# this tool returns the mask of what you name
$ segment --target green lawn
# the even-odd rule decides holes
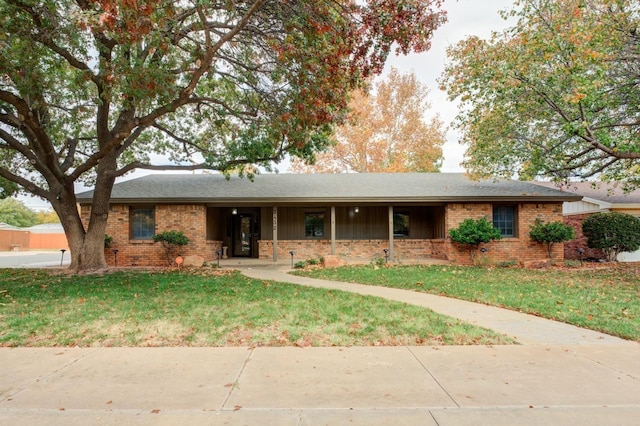
[[[489,344],[514,343],[504,336],[436,314],[426,309],[381,299],[340,292],[249,279],[237,273],[224,273],[208,270],[199,273],[177,272],[122,272],[98,276],[77,276],[57,275],[41,270],[0,269],[0,346],[293,346],[301,346]]]
[[[638,267],[625,265],[607,268],[599,268],[534,270],[515,268],[496,268],[437,266],[396,266],[377,268],[367,265],[336,268],[314,269],[296,272],[298,274],[319,278],[399,288],[442,295],[521,311],[634,340],[640,340],[640,281]]]

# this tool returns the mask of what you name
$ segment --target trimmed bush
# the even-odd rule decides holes
[[[571,240],[575,238],[575,231],[572,227],[561,222],[553,222],[543,223],[540,219],[536,219],[535,224],[530,229],[530,238],[534,241],[542,244],[546,244],[549,258],[550,260],[552,257],[552,248],[554,243],[560,243]]]
[[[603,250],[609,262],[617,261],[617,257],[620,252],[631,252],[640,249],[640,219],[628,214],[616,212],[610,212],[608,213],[596,213],[586,218],[583,222],[582,227],[583,233],[587,238],[587,243],[589,247]]]
[[[449,235],[454,242],[468,247],[472,260],[475,264],[475,256],[480,244],[489,242],[493,240],[498,240],[502,238],[499,230],[493,226],[494,225],[484,217],[478,220],[470,219],[465,219],[457,228],[449,230]]]
[[[177,254],[177,249],[181,246],[187,245],[189,243],[189,239],[180,231],[164,231],[164,232],[157,234],[153,236],[153,242],[161,242],[165,250],[169,266],[172,265]]]

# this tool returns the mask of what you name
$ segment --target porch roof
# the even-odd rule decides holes
[[[408,173],[354,174],[264,174],[255,176],[254,181],[244,178],[232,177],[228,180],[220,174],[153,174],[115,184],[112,192],[111,203],[192,203],[218,205],[252,205],[326,203],[344,204],[349,203],[434,203],[457,202],[535,202],[550,201],[559,202],[580,200],[582,196],[521,181],[493,180],[472,181],[461,173]],[[77,194],[79,204],[91,203],[93,190]]]

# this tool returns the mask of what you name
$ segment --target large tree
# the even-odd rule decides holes
[[[288,153],[305,158],[328,143],[332,123],[343,120],[350,92],[372,74],[379,73],[392,47],[401,53],[428,49],[432,32],[446,19],[439,0],[298,0],[204,1],[142,0],[4,0],[0,5],[0,178],[17,183],[22,189],[49,201],[61,220],[70,245],[72,270],[91,270],[106,267],[103,250],[110,195],[115,179],[134,169],[214,169],[226,171],[243,164],[266,164]],[[74,184],[87,181],[95,186],[90,221],[83,225],[78,214]]]
[[[560,181],[598,177],[604,180],[622,180],[633,186],[640,182],[640,3],[632,0],[517,0],[512,11],[503,14],[516,22],[512,27],[492,35],[489,41],[471,37],[448,49],[449,62],[440,81],[451,99],[459,99],[461,103],[457,123],[467,148],[465,166],[475,175],[529,178],[548,176]]]
[[[358,90],[353,93],[349,106],[351,111],[349,119],[335,129],[334,145],[325,152],[317,154],[312,164],[306,164],[301,160],[293,162],[292,169],[297,172],[323,172],[327,173],[354,172],[364,173],[379,172],[431,172],[438,171],[442,161],[442,146],[445,141],[444,125],[437,114],[429,120],[424,114],[432,107],[428,101],[428,88],[418,80],[414,73],[401,74],[397,69],[392,68],[387,76],[373,85],[370,92]]]

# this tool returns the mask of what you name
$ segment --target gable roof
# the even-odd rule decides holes
[[[254,181],[244,178],[232,177],[228,180],[218,174],[153,174],[115,184],[112,192],[111,203],[194,203],[248,205],[264,205],[276,203],[378,203],[382,202],[393,203],[421,202],[427,203],[490,201],[518,202],[523,201],[580,201],[581,196],[520,181],[472,181],[461,173],[388,173],[354,174],[265,174],[255,176]],[[78,202],[82,204],[90,203],[94,191],[88,191],[77,195]]]
[[[634,204],[640,204],[640,189],[625,193],[621,185],[615,183],[595,182],[574,182],[558,187],[558,185],[552,182],[536,182],[536,184],[546,187],[559,189],[589,198],[595,200],[603,201],[612,204],[621,204],[625,205]]]

